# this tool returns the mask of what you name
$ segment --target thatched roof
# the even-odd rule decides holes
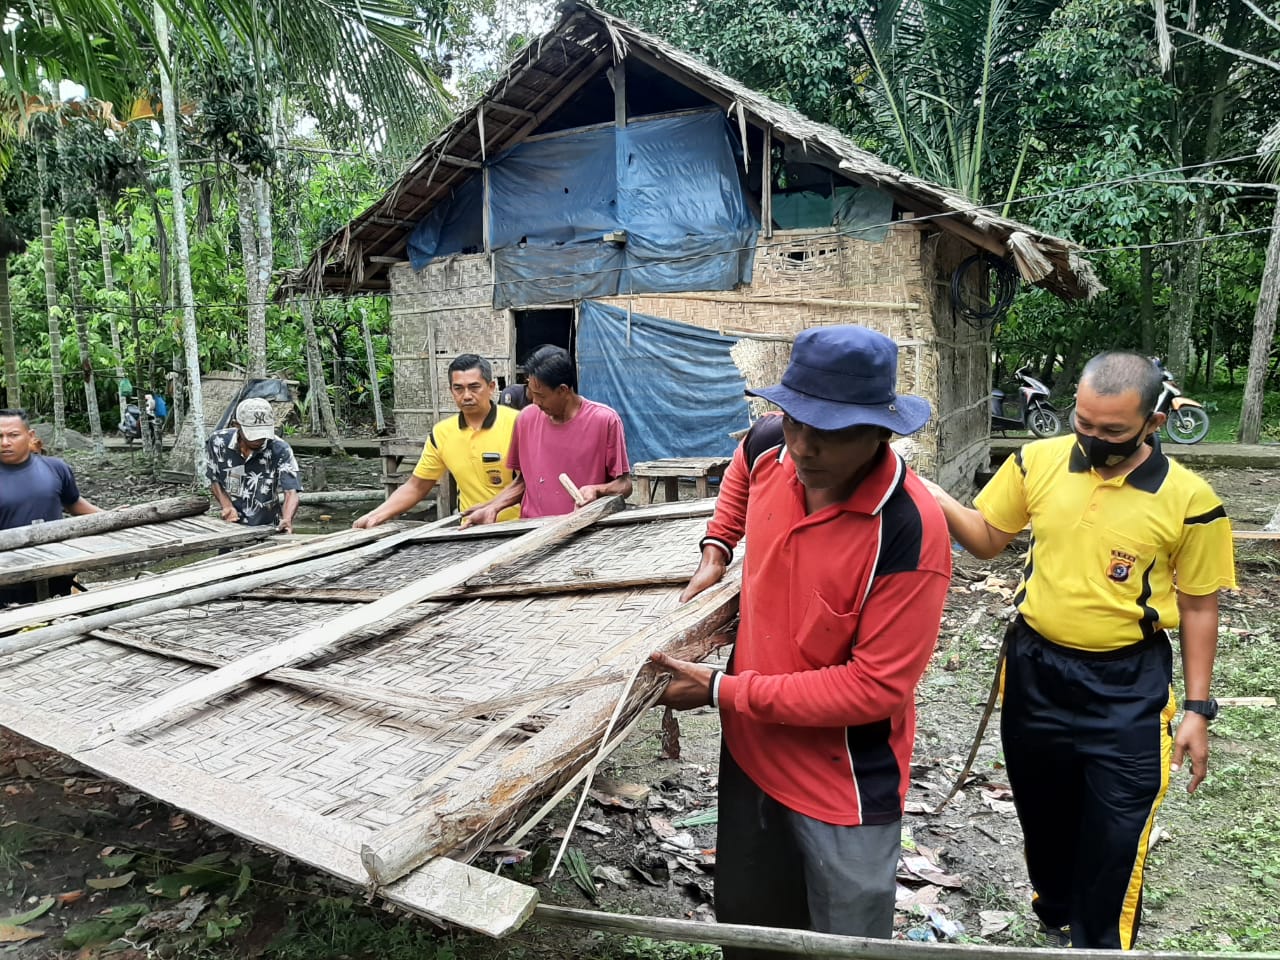
[[[816,122],[717,71],[691,55],[582,1],[565,6],[558,24],[515,57],[500,80],[428,145],[383,197],[324,242],[303,270],[289,272],[281,290],[375,291],[388,289],[387,267],[405,259],[409,234],[434,205],[475,173],[482,163],[530,136],[605,66],[623,59],[654,69],[723,108],[743,123],[770,130],[775,140],[804,151],[806,161],[830,168],[851,181],[888,191],[898,206],[982,248],[1012,259],[1024,279],[1071,299],[1091,296],[1102,289],[1077,245],[980,208],[953,191],[900,170],[861,148],[835,128]]]

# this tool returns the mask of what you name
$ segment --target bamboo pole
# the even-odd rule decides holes
[[[383,620],[410,605],[564,540],[623,505],[619,497],[609,497],[594,503],[508,545],[500,545],[400,589],[378,601],[360,607],[280,643],[254,653],[174,689],[141,708],[102,726],[94,747],[114,737],[139,731],[229,692],[245,682],[287,664],[308,660],[349,637],[356,631]]]
[[[203,513],[208,509],[210,501],[204,496],[170,498],[153,502],[85,515],[69,517],[0,531],[0,551],[13,550],[85,536],[91,536],[148,524],[189,517]]]
[[[534,910],[534,918],[547,923],[602,932],[644,936],[653,939],[757,949],[793,955],[862,960],[1033,960],[1114,960],[1118,953],[1112,950],[1038,947],[1034,949],[968,944],[930,943],[852,937],[808,931],[608,913],[539,903]],[[1149,960],[1280,960],[1280,952],[1219,952],[1143,951],[1140,957]]]
[[[696,561],[696,557],[685,572],[618,578],[591,578],[551,582],[497,583],[472,586],[464,585],[439,594],[436,599],[506,599],[580,592],[592,592],[666,586],[683,586],[691,578]],[[268,587],[240,594],[241,599],[305,602],[367,603],[379,600],[388,595],[390,591],[362,588],[323,587]]]
[[[613,684],[582,695],[572,709],[522,746],[458,782],[442,783],[447,773],[479,755],[500,735],[547,703],[534,701],[454,756],[446,767],[435,769],[428,778],[395,799],[431,796],[407,817],[375,833],[361,848],[361,858],[373,882],[386,885],[435,857],[445,855],[488,826],[512,818],[549,788],[554,789],[573,776],[576,766],[594,752],[619,704],[619,690]],[[717,585],[664,618],[615,645],[601,659],[581,667],[565,680],[577,679],[607,663],[632,667],[656,648],[683,659],[700,659],[716,644],[710,639],[737,615],[741,568],[735,568]],[[633,714],[661,681],[654,675],[633,686]],[[631,714],[618,718],[629,724]]]
[[[145,580],[143,584],[131,582],[0,612],[0,635],[57,619],[132,603],[141,599],[158,602],[158,597],[220,581],[230,585],[235,577],[330,555],[364,545],[375,544],[374,552],[388,549],[419,534],[421,528],[397,532],[395,527],[381,527],[370,530],[348,530],[245,557],[233,555],[198,564]],[[231,588],[228,593],[268,584],[302,570],[297,566],[278,576],[258,579],[251,584]],[[8,638],[0,640],[0,655],[36,645],[8,646]],[[180,598],[170,606],[158,607],[156,613],[184,604]],[[29,639],[42,631],[33,631],[22,636]],[[74,629],[59,636],[68,636],[80,631]],[[123,619],[144,615],[128,613]],[[365,551],[358,551],[352,556],[363,556]]]

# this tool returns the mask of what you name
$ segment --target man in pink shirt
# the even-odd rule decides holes
[[[629,496],[632,489],[622,421],[613,408],[581,397],[576,390],[576,372],[570,355],[562,348],[544,344],[526,358],[528,406],[521,411],[515,425],[507,459],[508,466],[517,473],[517,480],[492,500],[463,511],[470,524],[492,523],[502,510],[519,502],[523,519],[569,514],[576,506],[558,478],[565,473],[579,489],[586,503],[605,496]]]

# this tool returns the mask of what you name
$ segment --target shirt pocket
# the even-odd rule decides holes
[[[850,661],[859,617],[858,612],[840,612],[834,609],[820,593],[815,591],[810,594],[809,601],[800,619],[795,638],[802,657],[815,668],[844,664]]]
[[[496,492],[504,486],[505,478],[504,473],[505,467],[503,455],[499,452],[487,451],[481,453],[474,458],[474,465],[479,476],[484,484]]]
[[[1097,530],[1088,577],[1109,596],[1131,599],[1136,599],[1143,590],[1143,575],[1152,565],[1157,553],[1156,545],[1137,539],[1130,535],[1107,527],[1101,527]]]

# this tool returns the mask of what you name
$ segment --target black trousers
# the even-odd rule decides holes
[[[764,793],[735,762],[722,741],[719,775],[715,902],[717,921],[888,939],[892,936],[896,885],[895,873],[901,846],[901,822],[860,826],[841,826],[824,823],[787,808]],[[789,956],[772,951],[724,947],[724,960],[762,960]]]
[[[1116,652],[1090,653],[1053,644],[1018,618],[1009,628],[1001,722],[1003,748],[1017,812],[1023,830],[1028,871],[1034,891],[1034,909],[1043,923],[1054,928],[1069,927],[1073,947],[1132,949],[1139,925],[1143,876],[1150,832],[1167,787],[1172,751],[1171,721],[1177,705],[1171,686],[1172,656],[1168,637],[1163,632]]]

